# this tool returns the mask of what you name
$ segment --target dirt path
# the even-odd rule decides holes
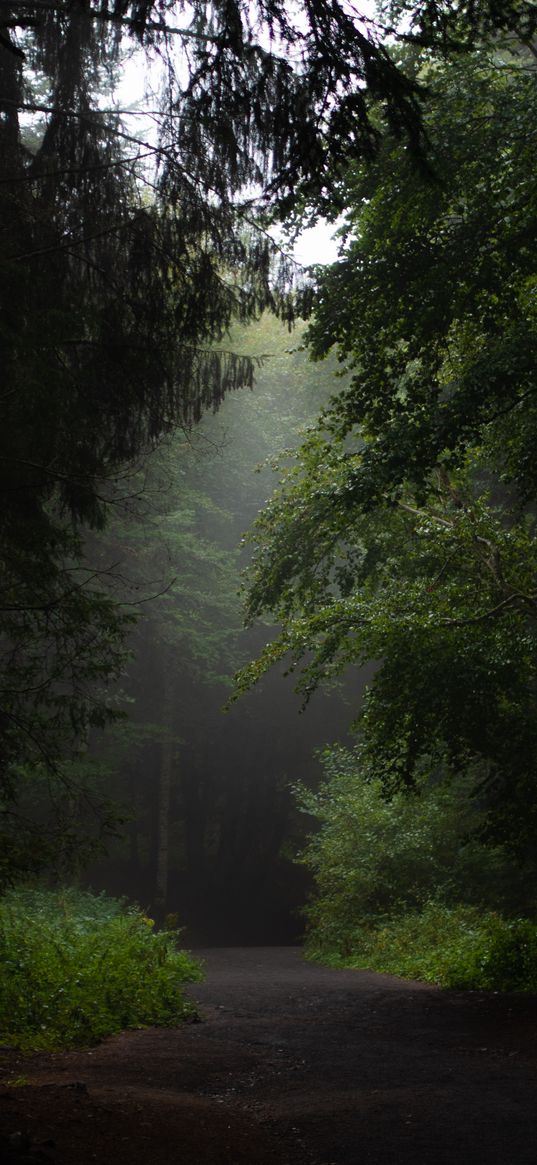
[[[174,1030],[151,1029],[119,1036],[90,1051],[28,1057],[0,1054],[1,1079],[20,1082],[0,1089],[0,1123],[6,1162],[49,1162],[58,1165],[264,1165],[537,1165],[537,1117],[536,1066],[537,999],[440,992],[433,988],[370,973],[332,971],[304,962],[297,948],[249,948],[200,952],[207,962],[207,980],[190,991],[200,1003],[203,1021]]]

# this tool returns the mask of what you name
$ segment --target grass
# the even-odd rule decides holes
[[[153,922],[136,908],[116,899],[70,889],[55,892],[18,887],[0,899],[0,1042],[25,1049],[54,1049],[94,1043],[121,1030],[155,1024],[174,1025],[193,1013],[193,1007],[184,997],[183,983],[201,978],[200,966],[187,954],[178,949],[177,934],[167,931],[155,932]]]

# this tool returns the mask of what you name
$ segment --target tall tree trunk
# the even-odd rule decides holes
[[[13,43],[8,28],[4,26],[1,33],[0,48],[0,158],[4,180],[11,177],[16,184],[14,189],[8,186],[9,196],[17,206],[21,196],[21,190],[18,181],[22,173],[19,128],[18,106],[21,102],[22,73],[21,66],[22,55]]]
[[[140,867],[140,850],[139,839],[140,817],[142,812],[142,808],[140,803],[141,799],[139,793],[139,776],[136,770],[130,772],[128,785],[129,791],[130,806],[132,817],[128,824],[127,831],[129,850],[129,863],[131,874],[136,877],[138,875]]]
[[[165,910],[168,888],[169,862],[169,836],[171,796],[175,750],[174,737],[174,720],[173,685],[171,671],[166,653],[165,652],[163,671],[163,726],[164,734],[161,747],[157,833],[156,906],[161,911]]]

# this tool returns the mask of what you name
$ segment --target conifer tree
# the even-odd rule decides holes
[[[380,130],[369,112],[371,100],[382,103],[390,130],[404,135],[416,157],[424,154],[418,89],[394,64],[382,37],[409,7],[399,0],[375,21],[364,21],[337,0],[310,0],[293,14],[278,0],[177,4],[144,0],[0,0],[0,342],[3,378],[0,406],[1,705],[0,741],[6,834],[12,841],[8,866],[24,867],[29,847],[18,843],[25,829],[15,812],[22,773],[41,765],[45,784],[68,754],[81,752],[89,726],[112,713],[101,686],[121,669],[123,618],[110,592],[110,571],[97,579],[82,559],[82,531],[103,525],[123,471],[178,424],[190,424],[232,388],[252,384],[253,362],[225,350],[225,334],[232,319],[248,320],[268,306],[290,321],[297,310],[307,310],[308,288],[295,297],[296,271],[271,243],[265,229],[271,218],[341,208],[339,181],[350,157],[369,158],[375,154]],[[535,9],[528,3],[465,2],[456,7],[427,1],[412,6],[411,37],[430,42],[440,39],[449,49],[500,26],[528,40],[535,29]],[[158,137],[149,139],[103,95],[127,47],[154,54],[166,82],[156,113]],[[52,847],[33,847],[36,864]]]

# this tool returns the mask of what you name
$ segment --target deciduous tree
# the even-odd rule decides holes
[[[290,320],[297,311],[294,267],[271,243],[265,231],[271,216],[339,208],[346,193],[342,182],[350,157],[374,158],[383,128],[370,103],[380,101],[389,130],[403,136],[414,157],[425,155],[416,81],[396,66],[383,40],[386,22],[364,21],[340,3],[316,0],[293,13],[275,0],[262,0],[255,6],[227,0],[189,5],[116,0],[112,5],[75,0],[3,0],[0,9],[0,215],[2,224],[0,341],[4,379],[0,408],[0,554],[4,569],[0,740],[5,811],[9,820],[17,785],[14,766],[44,764],[50,776],[69,752],[78,754],[92,719],[109,715],[106,698],[96,699],[94,668],[102,681],[121,667],[121,621],[105,578],[92,580],[83,563],[80,530],[103,525],[124,466],[147,452],[179,423],[193,423],[205,408],[216,406],[228,389],[252,383],[253,362],[226,349],[225,334],[232,318],[249,319],[268,306]],[[406,38],[454,49],[501,28],[531,44],[536,12],[529,2],[447,5],[423,2],[415,5]],[[160,61],[164,97],[149,113],[159,125],[156,136],[140,129],[136,115],[118,110],[111,83],[124,49],[136,47]],[[396,25],[409,6],[398,2],[388,16]],[[46,708],[48,731],[40,733]]]
[[[347,241],[341,260],[321,280],[319,304],[309,337],[318,357],[334,346],[352,373],[347,388],[336,394],[256,527],[257,561],[248,598],[251,618],[268,608],[283,622],[283,634],[241,678],[245,684],[282,656],[303,672],[299,683],[305,695],[352,660],[375,659],[380,662],[360,724],[369,761],[389,789],[411,783],[425,755],[432,769],[446,756],[459,771],[480,761],[489,806],[489,828],[524,849],[536,827],[535,640],[536,574],[534,445],[536,411],[535,218],[532,149],[537,110],[537,88],[533,57],[497,51],[493,55],[442,65],[425,60],[420,74],[429,84],[430,101],[426,122],[435,168],[435,182],[423,181],[399,143],[387,141],[374,166],[350,172]]]

